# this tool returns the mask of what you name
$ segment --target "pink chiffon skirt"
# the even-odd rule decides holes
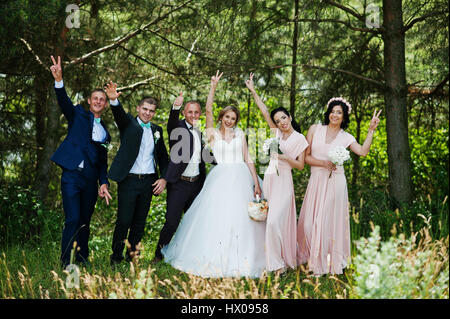
[[[323,168],[317,167],[311,167],[311,174],[299,216],[297,235],[298,243],[298,251],[297,256],[299,264],[308,263],[309,270],[318,275],[329,273],[336,274],[342,274],[343,270],[347,265],[351,256],[350,251],[350,235],[349,212],[347,185],[344,170],[340,168],[332,173],[329,179],[329,171]]]
[[[296,257],[296,248],[297,244],[296,237],[296,212],[294,190],[291,169],[281,165],[278,168],[279,176],[275,173],[265,174],[263,184],[263,191],[268,201],[269,207],[266,223],[265,251],[266,253],[266,270],[271,271],[288,268],[294,268],[297,266]]]

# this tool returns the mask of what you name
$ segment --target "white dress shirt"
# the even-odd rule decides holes
[[[201,149],[200,132],[195,128],[191,130],[191,131],[194,138],[194,145],[193,154],[185,170],[182,174],[183,176],[190,177],[194,177],[198,175],[199,175],[199,165],[201,161]],[[187,127],[190,129],[193,126],[186,122]]]
[[[129,173],[138,174],[151,174],[155,173],[154,160],[154,149],[155,147],[153,135],[151,128],[143,127],[143,133],[140,146],[139,152],[134,164],[131,169]],[[137,120],[139,124],[143,123],[138,116]]]
[[[94,118],[93,122],[92,139],[92,140],[98,142],[103,142],[106,138],[106,132],[101,124],[96,122]],[[63,80],[59,81],[55,81],[55,88],[63,88],[64,86]],[[84,166],[84,159],[78,166],[79,168],[83,168]]]

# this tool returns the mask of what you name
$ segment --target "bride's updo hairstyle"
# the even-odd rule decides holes
[[[236,120],[235,124],[236,126],[240,119],[240,113],[239,109],[234,106],[230,105],[225,107],[220,111],[217,121],[217,122],[221,121],[224,115],[229,111],[233,111],[236,115]]]
[[[271,111],[270,115],[273,122],[275,123],[274,116],[275,114],[279,112],[283,112],[285,114],[289,117],[290,117],[290,113],[289,112],[286,108],[282,107],[278,107]],[[301,130],[299,124],[292,118],[291,124],[294,130],[300,133],[301,133]]]
[[[351,106],[349,102],[342,98],[333,98],[328,101],[326,113],[325,111],[324,116],[323,124],[328,125],[330,121],[329,120],[329,116],[334,106],[339,105],[342,107],[343,113],[343,120],[340,126],[344,131],[348,126],[350,122],[349,115],[351,111]]]

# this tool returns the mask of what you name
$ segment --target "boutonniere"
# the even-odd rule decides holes
[[[108,152],[112,147],[113,146],[109,143],[101,143],[101,147],[102,145]]]
[[[155,143],[156,144],[160,137],[160,133],[161,132],[157,131],[154,133],[154,137]]]

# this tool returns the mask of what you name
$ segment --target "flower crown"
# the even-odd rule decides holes
[[[348,109],[348,113],[350,114],[352,109],[351,106],[351,105],[348,101],[341,97],[334,97],[330,99],[327,104],[327,109],[331,103],[335,101],[343,102],[343,103],[347,105]]]

